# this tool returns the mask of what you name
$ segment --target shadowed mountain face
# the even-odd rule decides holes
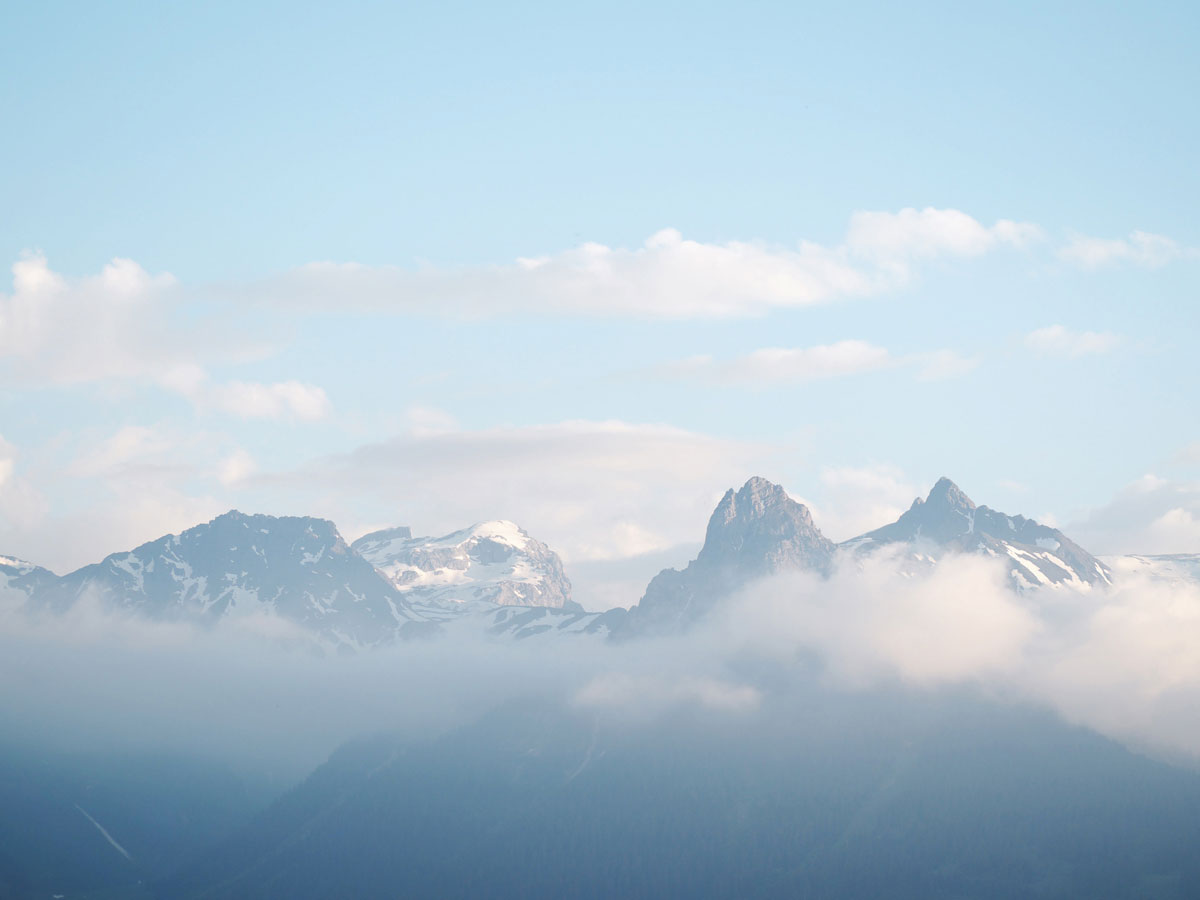
[[[813,692],[754,712],[722,714],[683,709],[659,722],[639,724],[547,703],[514,704],[426,744],[380,739],[346,746],[302,785],[206,857],[157,886],[161,900],[359,897],[831,897],[1141,897],[1184,898],[1200,876],[1195,844],[1200,838],[1200,776],[1144,760],[1105,740],[1038,713],[961,697],[884,694],[832,695]]]
[[[739,491],[728,490],[709,520],[705,542],[697,558],[683,570],[665,569],[650,582],[644,595],[627,620],[624,631],[631,633],[660,633],[679,629],[701,617],[716,603],[755,578],[787,571],[806,570],[827,574],[832,566],[836,546],[819,531],[806,507],[790,498],[782,487],[760,477],[752,477]]]
[[[895,522],[843,543],[843,547],[860,551],[895,543],[919,544],[923,549],[981,553],[1002,558],[1008,564],[1013,581],[1019,587],[1068,584],[1079,586],[1109,583],[1110,577],[1106,567],[1058,530],[1021,516],[1012,517],[984,506],[978,507],[950,479],[942,477],[934,486],[925,500],[917,498],[910,509]]]

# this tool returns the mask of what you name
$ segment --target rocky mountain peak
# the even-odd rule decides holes
[[[930,491],[924,505],[933,509],[960,511],[970,511],[976,509],[976,506],[971,500],[956,484],[944,475],[938,480]]]
[[[728,490],[710,518],[705,539],[698,561],[729,564],[744,568],[748,562],[754,568],[762,568],[759,563],[774,555],[775,545],[782,542],[808,546],[819,554],[832,553],[832,546],[816,527],[807,507],[791,498],[782,487],[758,476],[750,478],[738,491]]]
[[[949,478],[941,477],[923,502],[919,497],[897,521],[846,542],[843,546],[860,551],[891,543],[921,544],[928,549],[980,553],[1005,559],[1017,587],[1070,583],[1088,585],[1108,582],[1108,570],[1093,557],[1059,531],[1021,516],[1010,516],[984,506],[977,507]]]
[[[782,487],[758,476],[750,478],[738,491],[728,490],[710,517],[705,542],[698,556],[684,570],[664,569],[650,582],[640,603],[631,614],[629,629],[651,632],[669,630],[696,620],[719,602],[757,578],[788,571],[812,571],[826,575],[831,570],[836,546],[818,530],[807,507],[791,498]]]

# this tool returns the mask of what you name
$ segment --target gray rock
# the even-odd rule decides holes
[[[667,633],[683,629],[708,613],[716,604],[756,578],[788,571],[812,571],[826,576],[831,570],[836,548],[814,524],[808,508],[790,498],[782,487],[760,477],[751,477],[739,491],[729,490],[719,503],[709,521],[704,545],[698,555],[684,570],[665,569],[652,579],[638,605],[632,608],[616,635]]]

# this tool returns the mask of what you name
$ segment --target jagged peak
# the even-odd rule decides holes
[[[730,543],[740,545],[746,530],[773,529],[782,528],[782,533],[803,534],[807,539],[823,544],[828,542],[816,526],[807,507],[789,496],[783,487],[760,476],[751,477],[739,490],[728,489],[709,520],[704,548],[700,554],[705,557]]]
[[[811,516],[807,507],[791,498],[782,486],[760,476],[753,476],[747,480],[741,488],[737,490],[730,488],[723,497],[714,513],[714,520],[725,522],[735,519],[759,518],[771,510],[786,507],[794,507],[800,516],[810,522]]]
[[[948,507],[953,509],[972,510],[976,508],[974,502],[948,477],[942,476],[931,489],[925,503],[935,506]]]

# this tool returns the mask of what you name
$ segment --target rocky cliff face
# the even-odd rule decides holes
[[[652,580],[639,604],[633,609],[621,631],[631,633],[662,633],[685,627],[707,613],[714,605],[754,579],[780,572],[806,570],[826,574],[831,570],[836,547],[815,526],[808,508],[790,498],[781,486],[754,476],[739,490],[729,489],[710,518],[704,545],[696,558],[684,570],[666,569]]]

